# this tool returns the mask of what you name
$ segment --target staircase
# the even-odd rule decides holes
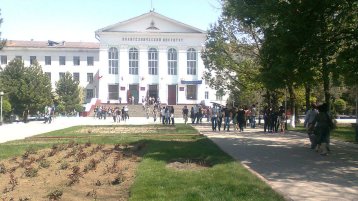
[[[122,109],[125,105],[127,105],[129,110],[129,113],[130,117],[146,117],[146,113],[141,104],[135,105],[122,104],[108,103],[102,103],[97,105],[100,107],[109,108],[114,108],[118,107]],[[184,105],[173,105],[174,109],[174,114],[175,118],[182,117],[182,107],[183,109]],[[88,114],[89,117],[93,117],[94,115],[94,108],[96,107],[93,107]],[[190,110],[193,105],[187,105],[188,110],[190,115]],[[154,107],[152,104],[150,107],[150,112],[152,112]],[[160,106],[163,107],[164,105]],[[149,115],[152,116],[152,114]]]

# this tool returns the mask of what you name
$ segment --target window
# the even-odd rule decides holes
[[[157,49],[153,48],[150,48],[148,54],[148,73],[151,75],[158,75],[158,53]]]
[[[36,56],[30,56],[30,65],[33,65],[34,64],[36,60]]]
[[[209,99],[209,92],[207,91],[205,91],[205,99]]]
[[[79,66],[80,64],[80,57],[78,56],[74,56],[73,59],[73,65],[75,66]]]
[[[222,97],[223,97],[221,93],[217,92],[216,95],[216,100],[218,101],[222,101]]]
[[[174,48],[170,48],[172,49],[169,49],[168,54],[168,74],[171,75],[177,75],[177,52]]]
[[[87,66],[93,66],[94,64],[94,57],[92,56],[88,56],[87,59]]]
[[[64,56],[59,56],[59,65],[66,65],[66,57]]]
[[[187,74],[190,75],[196,75],[197,56],[195,49],[191,48],[189,50],[188,48],[187,55]]]
[[[45,72],[45,74],[49,79],[51,83],[51,72]]]
[[[65,73],[64,72],[60,72],[59,74],[59,78],[62,79],[65,77]]]
[[[113,85],[108,85],[108,99],[112,100],[116,99],[114,100],[118,100],[119,94],[119,85],[117,84]]]
[[[95,91],[92,89],[87,89],[86,92],[86,99],[90,99],[94,97],[93,95],[95,94],[93,92]]]
[[[22,60],[22,56],[15,56],[15,60],[16,59]]]
[[[197,86],[195,85],[187,85],[187,93],[186,93],[188,101],[189,100],[196,100],[197,98]]]
[[[2,64],[6,65],[7,63],[7,56],[3,55],[1,57],[1,64]]]
[[[93,73],[87,73],[87,82],[92,83],[93,83]]]
[[[109,68],[109,74],[118,74],[118,52],[117,48],[111,47],[108,52]]]
[[[78,72],[74,72],[73,75],[73,79],[74,81],[78,81],[79,83],[80,78],[80,74]]]
[[[138,74],[138,67],[139,63],[138,56],[138,50],[135,48],[130,48],[129,51],[129,74],[139,75]]]
[[[51,56],[45,56],[45,65],[51,65]]]

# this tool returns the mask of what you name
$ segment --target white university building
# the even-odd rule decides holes
[[[201,58],[201,54],[206,38],[206,32],[151,11],[147,13],[131,19],[111,25],[95,31],[95,36],[99,43],[89,42],[22,41],[8,40],[6,46],[0,52],[2,69],[14,58],[21,58],[27,66],[36,60],[42,67],[44,72],[50,77],[53,89],[55,89],[55,84],[66,72],[70,72],[86,91],[85,97],[87,103],[97,99],[104,103],[129,103],[133,96],[135,103],[142,103],[142,99],[146,97],[160,98],[160,102],[171,105],[178,104],[195,104],[203,102],[222,101],[222,97],[216,95],[216,91],[211,89],[202,78],[205,67]]]

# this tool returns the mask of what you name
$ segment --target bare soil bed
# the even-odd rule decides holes
[[[71,142],[72,143],[55,145],[52,148],[35,151],[29,150],[21,156],[0,161],[0,187],[1,199],[8,201],[12,200],[16,201],[21,200],[72,200],[76,201],[91,200],[128,200],[129,196],[129,189],[134,180],[136,168],[141,159],[137,154],[145,144],[139,144],[134,146],[120,145],[100,145],[87,143],[81,145]]]
[[[174,130],[177,128],[169,126],[167,127],[152,126],[144,127],[126,127],[118,126],[114,126],[112,127],[95,127],[83,128],[78,130],[77,133],[84,134],[88,133],[105,134],[119,134],[117,133],[126,134],[139,133],[144,134],[149,133],[153,133],[157,131],[164,130],[168,131],[169,130]]]

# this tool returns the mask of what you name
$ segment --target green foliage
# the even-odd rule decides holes
[[[41,67],[37,63],[28,67],[25,67],[23,62],[19,59],[15,59],[10,62],[0,74],[0,81],[6,95],[11,104],[12,107],[15,114],[22,115],[24,111],[29,111],[31,115],[31,113],[35,113],[38,111],[42,111],[45,106],[52,104],[51,93],[51,85],[50,81],[47,76],[43,72]]]
[[[334,102],[334,106],[335,110],[338,114],[342,114],[346,109],[346,102],[342,99],[336,99]]]
[[[3,48],[6,43],[6,40],[5,39],[1,39],[1,31],[0,33],[0,50]],[[3,19],[1,17],[1,8],[0,11],[0,27],[3,21]]]
[[[59,80],[56,84],[56,92],[58,96],[59,103],[64,107],[64,112],[68,113],[73,112],[80,103],[80,90],[78,81],[75,81],[72,77],[71,73],[67,72],[66,72],[65,76]]]

